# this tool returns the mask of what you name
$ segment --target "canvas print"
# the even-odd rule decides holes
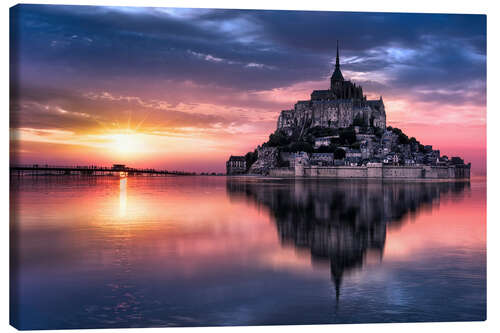
[[[42,5],[18,5],[10,8],[10,323],[20,330],[195,326],[290,325],[307,324],[486,321],[486,15],[125,7]]]

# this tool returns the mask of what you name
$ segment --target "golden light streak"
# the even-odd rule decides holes
[[[119,218],[120,216],[122,218],[126,216],[127,212],[127,178],[121,178],[120,181],[119,207]]]

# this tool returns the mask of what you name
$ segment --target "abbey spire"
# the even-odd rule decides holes
[[[336,69],[339,69],[340,68],[339,59],[339,52],[338,41],[337,39],[336,59]]]
[[[337,47],[336,62],[334,71],[331,77],[332,88],[334,86],[334,82],[343,81],[344,81],[344,79],[340,69],[339,52],[338,39],[337,42]]]

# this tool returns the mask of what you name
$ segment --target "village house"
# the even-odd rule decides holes
[[[246,160],[244,156],[230,156],[229,160],[226,163],[226,171],[227,175],[233,175],[242,174],[246,173],[247,169],[246,168]]]
[[[334,154],[332,153],[312,153],[311,156],[310,161],[312,165],[326,166],[330,166],[334,164]]]

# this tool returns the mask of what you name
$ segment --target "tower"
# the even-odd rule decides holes
[[[340,89],[344,80],[344,78],[342,74],[340,69],[339,52],[338,39],[337,41],[337,45],[336,62],[334,71],[331,77],[331,90],[336,90]]]

